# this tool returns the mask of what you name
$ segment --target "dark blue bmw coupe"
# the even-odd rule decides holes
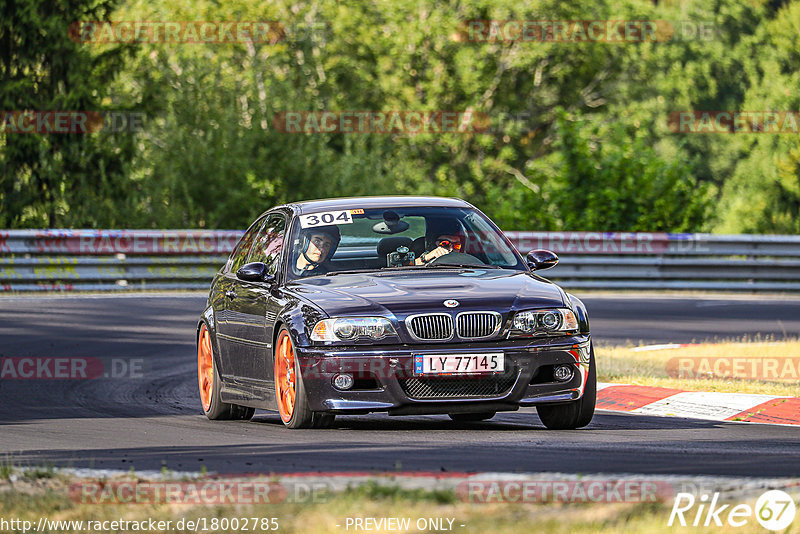
[[[336,415],[387,412],[391,415],[446,414],[456,421],[488,420],[499,411],[515,411],[521,406],[535,406],[543,425],[554,430],[584,427],[592,420],[596,398],[595,364],[586,310],[582,302],[536,273],[557,264],[557,255],[545,250],[530,251],[524,259],[494,223],[471,204],[456,198],[397,196],[316,200],[277,206],[264,213],[250,226],[213,280],[208,301],[197,327],[199,389],[202,407],[209,419],[250,419],[256,408],[276,410],[287,428],[329,427]]]

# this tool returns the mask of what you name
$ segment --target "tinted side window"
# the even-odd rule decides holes
[[[228,264],[229,268],[229,272],[235,273],[241,266],[245,264],[248,255],[259,229],[263,226],[263,220],[259,220],[251,226],[238,243],[233,253],[232,253]]]
[[[248,262],[263,262],[269,267],[270,274],[275,274],[278,268],[279,260],[282,249],[286,226],[286,220],[284,216],[280,214],[273,214],[268,216],[266,222],[257,236],[248,258]]]

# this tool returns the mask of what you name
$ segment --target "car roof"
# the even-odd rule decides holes
[[[287,206],[293,208],[298,215],[323,211],[351,209],[389,208],[394,207],[473,207],[469,203],[459,198],[426,196],[366,196],[364,197],[347,197],[312,200],[298,202],[287,204]]]

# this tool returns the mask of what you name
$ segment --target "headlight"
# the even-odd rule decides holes
[[[372,340],[377,340],[389,336],[396,335],[396,331],[388,319],[380,317],[365,317],[363,318],[334,318],[321,320],[314,327],[311,336],[312,341],[343,341],[356,340],[360,338],[366,338]]]
[[[574,313],[568,309],[560,308],[558,309],[536,310],[519,312],[514,316],[510,333],[511,336],[518,336],[545,335],[565,332],[578,331],[578,322]]]

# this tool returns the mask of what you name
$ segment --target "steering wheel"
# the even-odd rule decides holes
[[[478,258],[472,255],[465,253],[452,251],[447,254],[438,257],[428,262],[428,264],[447,263],[465,264],[474,265],[485,266],[486,264]]]

